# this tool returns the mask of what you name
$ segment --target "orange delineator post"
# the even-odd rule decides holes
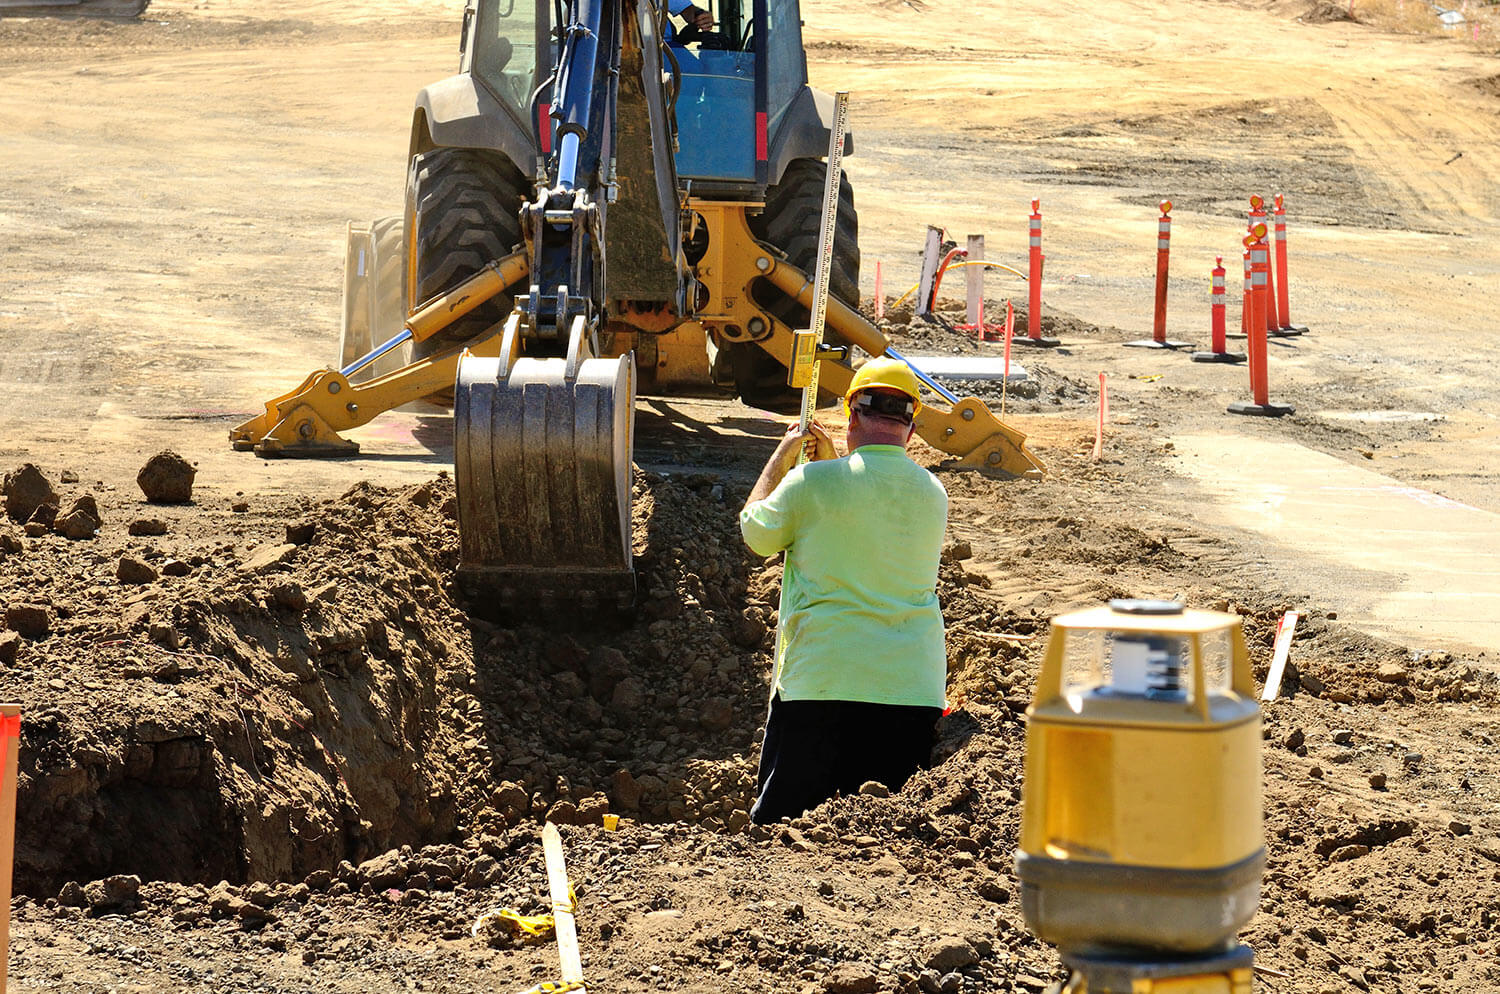
[[[1043,337],[1041,329],[1041,304],[1043,271],[1045,258],[1041,248],[1041,217],[1038,198],[1032,201],[1032,212],[1029,216],[1029,264],[1027,281],[1028,287],[1028,333],[1026,337],[1014,338],[1017,343],[1043,347],[1054,347],[1060,344],[1060,340],[1052,337]]]
[[[1289,317],[1288,260],[1284,198],[1283,194],[1275,194],[1274,224],[1277,331],[1278,335],[1289,336],[1303,334],[1309,330],[1304,326],[1291,324]]]
[[[1169,214],[1171,206],[1169,202],[1163,201],[1160,206],[1162,212],[1158,224],[1158,232],[1153,339],[1159,343],[1166,344],[1166,319],[1167,285],[1169,269],[1169,246],[1171,221]]]
[[[1247,233],[1253,233],[1257,224],[1264,225],[1269,231],[1269,215],[1265,208],[1264,198],[1258,195],[1251,195],[1250,200],[1251,209],[1247,214]],[[1266,331],[1274,335],[1278,328],[1276,321],[1274,300],[1275,296],[1274,274],[1268,265],[1266,273],[1267,299],[1271,302],[1266,312]]]
[[[1252,291],[1251,256],[1248,246],[1242,256],[1243,268],[1243,281],[1240,336],[1244,337],[1248,336],[1249,327]],[[1247,244],[1249,240],[1247,236]]]
[[[1041,218],[1038,199],[1033,199],[1032,204],[1032,213],[1029,217],[1029,266],[1028,289],[1028,336],[1034,339],[1041,338],[1041,292],[1042,270],[1041,231]]]
[[[0,784],[0,994],[4,994],[7,987],[11,905],[14,853],[17,777],[21,706],[17,704],[0,704],[0,776],[4,777]]]
[[[1269,245],[1266,239],[1267,228],[1259,222],[1245,239],[1251,258],[1252,290],[1250,294],[1247,348],[1249,359],[1249,374],[1252,397],[1252,403],[1235,402],[1228,406],[1229,413],[1278,417],[1295,411],[1290,405],[1271,404],[1268,397],[1267,362],[1267,335],[1265,321],[1270,301],[1268,276],[1270,268]]]
[[[1225,282],[1226,272],[1222,264],[1222,257],[1216,257],[1216,265],[1211,274],[1211,350],[1206,352],[1194,352],[1191,357],[1194,361],[1201,362],[1233,363],[1243,361],[1246,355],[1240,353],[1228,353],[1226,345],[1226,321]]]
[[[1125,342],[1126,347],[1175,348],[1190,347],[1190,343],[1169,341],[1166,336],[1166,312],[1169,266],[1169,253],[1171,220],[1169,212],[1172,206],[1170,201],[1164,200],[1159,203],[1161,214],[1158,222],[1157,260],[1155,290],[1155,304],[1153,328],[1153,337],[1149,340]]]

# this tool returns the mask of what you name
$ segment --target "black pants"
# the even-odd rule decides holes
[[[784,701],[777,695],[771,702],[758,774],[759,797],[750,813],[753,823],[768,824],[785,817],[796,817],[838,793],[853,794],[866,781],[877,781],[896,792],[929,759],[940,708],[822,700]]]

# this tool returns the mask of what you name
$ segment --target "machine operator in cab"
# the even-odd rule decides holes
[[[935,590],[948,498],[940,482],[905,453],[920,404],[918,378],[902,361],[876,357],[856,372],[844,401],[849,417],[847,457],[837,458],[831,437],[817,424],[804,434],[794,424],[766,464],[739,517],[744,542],[760,556],[786,551],[771,700],[758,775],[759,794],[750,816],[759,825],[799,815],[837,793],[852,794],[870,780],[897,791],[929,757],[936,723],[944,707],[947,669],[943,621]],[[796,467],[798,451],[806,448],[812,461]]]

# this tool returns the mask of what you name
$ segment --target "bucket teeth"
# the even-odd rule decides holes
[[[458,575],[479,609],[514,614],[537,608],[549,616],[593,606],[606,610],[624,610],[633,602],[635,589],[631,550],[631,453],[633,437],[634,365],[630,356],[583,360],[572,377],[565,359],[487,358],[466,355],[459,363],[455,401],[455,477],[458,494],[461,555]]]

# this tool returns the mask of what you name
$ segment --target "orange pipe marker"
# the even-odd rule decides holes
[[[1307,326],[1293,325],[1289,319],[1289,291],[1287,282],[1288,258],[1284,198],[1282,194],[1276,194],[1275,199],[1275,208],[1273,212],[1274,226],[1277,305],[1277,328],[1275,333],[1281,336],[1291,336],[1307,333]]]
[[[1211,274],[1211,351],[1195,351],[1190,358],[1197,362],[1237,363],[1246,360],[1244,353],[1228,353],[1226,347],[1226,325],[1225,282],[1226,272],[1222,264],[1222,257],[1216,257],[1216,265]]]
[[[1277,417],[1295,412],[1292,406],[1269,403],[1266,364],[1267,335],[1265,321],[1268,298],[1269,245],[1266,239],[1266,225],[1258,223],[1244,241],[1251,254],[1252,287],[1249,310],[1249,331],[1247,342],[1252,403],[1235,402],[1228,406],[1228,412],[1238,414]]]
[[[1057,347],[1061,340],[1051,337],[1043,337],[1041,329],[1041,302],[1044,259],[1041,248],[1041,218],[1038,199],[1033,199],[1032,204],[1032,213],[1029,218],[1028,327],[1028,335],[1015,341],[1024,344],[1041,347]]]
[[[1166,338],[1166,309],[1168,286],[1170,230],[1171,222],[1169,213],[1172,206],[1171,201],[1163,200],[1159,205],[1162,214],[1158,220],[1157,260],[1155,290],[1155,308],[1152,338],[1124,343],[1128,347],[1174,349],[1191,347],[1191,343],[1171,341]]]

